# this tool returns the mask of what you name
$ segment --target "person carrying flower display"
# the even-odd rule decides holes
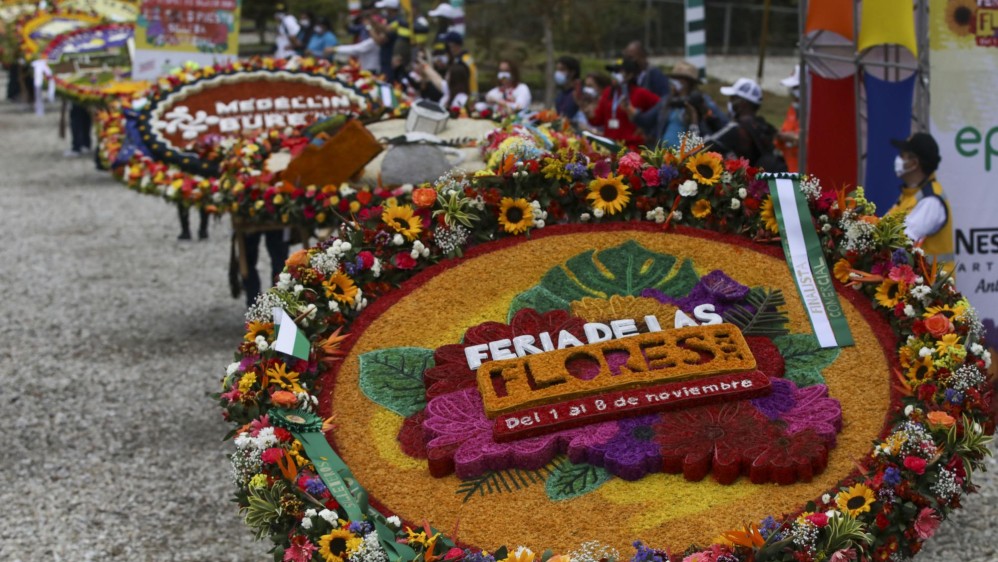
[[[645,136],[633,121],[633,116],[642,111],[646,111],[657,104],[660,98],[652,92],[637,85],[637,78],[640,72],[637,62],[631,59],[624,59],[606,67],[612,74],[614,84],[604,90],[591,116],[587,116],[591,125],[603,128],[606,137],[624,144],[633,149],[646,142]]]
[[[938,145],[929,133],[915,133],[905,140],[894,139],[890,143],[901,151],[894,161],[895,173],[902,182],[899,198],[888,214],[905,212],[905,233],[924,250],[927,256],[936,259],[943,270],[952,273],[954,266],[954,242],[950,209],[944,191],[934,175],[941,160]]]

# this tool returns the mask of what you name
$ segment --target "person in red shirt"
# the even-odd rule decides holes
[[[589,120],[592,125],[603,128],[604,136],[634,149],[646,142],[643,132],[634,124],[631,117],[639,112],[648,110],[659,101],[659,96],[648,90],[637,85],[637,78],[640,73],[640,69],[637,63],[629,58],[606,67],[613,76],[613,84],[604,90]]]

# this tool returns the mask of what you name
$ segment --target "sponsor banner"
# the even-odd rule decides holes
[[[942,158],[937,176],[946,193],[953,215],[957,287],[978,311],[982,320],[990,327],[989,342],[994,347],[998,335],[993,323],[998,319],[998,183],[998,107],[993,100],[998,84],[998,0],[981,0],[965,2],[930,0],[931,116],[931,131],[940,148]]]
[[[133,74],[136,79],[153,79],[190,61],[205,66],[235,59],[238,54],[240,0],[143,0],[136,26],[136,57]]]

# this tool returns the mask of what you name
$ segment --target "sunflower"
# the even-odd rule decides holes
[[[977,8],[977,2],[974,0],[950,0],[947,4],[945,12],[945,18],[947,25],[952,32],[958,36],[964,36],[969,35],[972,31],[972,24],[975,18],[975,12]]]
[[[319,553],[325,562],[343,562],[351,555],[358,551],[364,540],[345,529],[334,529],[329,533],[321,537],[319,541]]]
[[[907,371],[907,379],[914,385],[920,385],[928,381],[936,371],[931,355],[925,357],[920,357],[910,365]]]
[[[720,159],[716,153],[702,152],[696,155],[689,160],[686,165],[687,169],[693,174],[693,178],[702,185],[711,186],[719,182],[723,171]]]
[[[501,201],[499,215],[498,219],[499,223],[507,233],[514,234],[519,234],[525,232],[533,223],[532,207],[525,198],[513,199],[505,196]]]
[[[775,234],[779,232],[779,228],[775,213],[774,204],[770,195],[763,202],[760,211],[760,218],[762,219],[764,227],[769,231]]]
[[[272,334],[274,325],[270,322],[252,321],[247,325],[246,332],[243,339],[248,342],[254,342],[258,336],[262,336],[267,339]]]
[[[404,235],[407,239],[411,241],[415,240],[422,229],[422,219],[415,216],[414,212],[411,206],[406,205],[402,206],[395,204],[389,204],[385,208],[382,214],[382,221],[395,231]]]
[[[267,369],[266,373],[271,382],[275,383],[282,388],[298,394],[304,392],[299,382],[300,373],[293,371],[288,371],[284,362],[277,362],[275,365]]]
[[[698,219],[703,219],[710,215],[712,210],[710,202],[705,199],[698,199],[693,205],[691,211],[694,217]]]
[[[885,279],[878,287],[875,294],[875,298],[878,304],[886,308],[892,308],[900,302],[905,292],[905,284],[889,279]]]
[[[959,343],[960,339],[959,335],[950,333],[952,334],[946,334],[936,342],[936,351],[940,354],[949,353],[951,349],[958,352],[963,349],[963,345]]]
[[[958,302],[957,304],[952,306],[947,304],[939,306],[928,307],[923,314],[923,318],[929,318],[937,314],[941,314],[951,321],[956,321],[961,320],[966,312],[966,306]]]
[[[607,214],[612,215],[621,211],[630,202],[629,187],[622,182],[622,177],[618,176],[609,176],[605,178],[597,178],[589,183],[589,193],[586,198],[591,200],[594,208],[601,210]]]
[[[835,499],[838,508],[852,517],[857,517],[859,514],[870,511],[875,498],[873,491],[865,485],[860,483],[849,488],[848,490],[840,492]]]
[[[336,272],[323,281],[323,285],[325,289],[326,296],[344,304],[350,304],[355,300],[358,290],[352,279],[342,272]]]

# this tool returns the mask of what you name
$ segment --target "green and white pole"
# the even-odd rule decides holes
[[[704,0],[685,0],[685,59],[697,68],[701,80],[706,77],[706,33]]]

